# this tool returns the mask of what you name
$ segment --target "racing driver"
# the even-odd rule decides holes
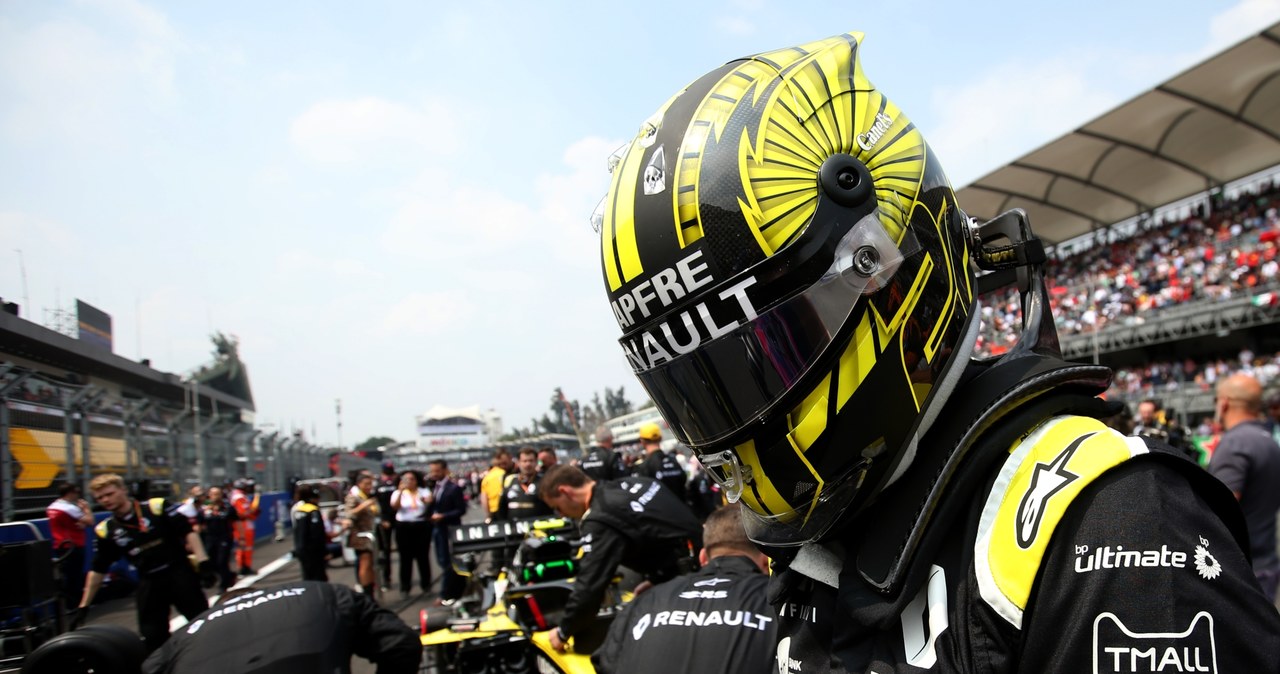
[[[1115,433],[1098,421],[1117,411],[1099,397],[1112,377],[1108,368],[1063,361],[1045,290],[1043,246],[1016,209],[979,225],[962,211],[934,152],[914,125],[862,72],[862,34],[850,33],[730,62],[697,79],[659,108],[611,160],[611,187],[592,220],[601,233],[603,275],[627,361],[675,433],[744,510],[747,534],[774,557],[770,599],[779,615],[778,672],[1275,672],[1280,665],[1280,614],[1263,598],[1249,566],[1245,525],[1230,492],[1165,444]],[[1021,292],[1022,326],[1017,345],[997,359],[975,358],[980,294],[1012,282]],[[987,106],[998,115],[999,101],[962,101]]]

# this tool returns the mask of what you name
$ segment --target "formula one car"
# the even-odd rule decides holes
[[[588,656],[602,642],[614,617],[631,595],[620,590],[617,578],[611,585],[592,628],[574,636],[566,653],[557,653],[550,645],[548,631],[558,625],[572,588],[582,551],[575,525],[568,519],[546,519],[467,525],[455,529],[454,569],[469,578],[468,592],[454,607],[423,610],[420,615],[425,673],[506,674],[588,674],[594,672]]]

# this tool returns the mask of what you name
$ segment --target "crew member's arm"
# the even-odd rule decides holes
[[[208,560],[208,555],[199,534],[193,530],[188,519],[176,510],[170,510],[167,514],[167,524],[171,527],[170,531],[184,537],[189,552],[193,555],[198,564]]]
[[[185,537],[188,549],[194,556],[197,563],[205,562],[208,558],[208,554],[204,547],[200,535],[193,531],[188,531]]]
[[[76,522],[77,526],[82,529],[92,527],[94,523],[94,517],[91,509],[86,500],[82,499],[77,501],[77,506],[81,511],[82,515]]]
[[[78,608],[85,609],[90,606],[101,586],[108,570],[121,556],[121,552],[119,548],[102,536],[98,536],[95,530],[94,554],[91,564],[91,569],[86,576],[85,585]]]
[[[506,520],[509,516],[509,504],[508,491],[504,489],[501,494],[497,511],[492,515],[492,519],[496,521]]]
[[[552,646],[563,652],[565,642],[595,619],[607,587],[621,562],[627,542],[623,535],[605,525],[589,521],[583,523],[584,541],[584,554],[580,561],[580,570],[574,581],[573,590],[566,603],[563,620],[551,635]]]
[[[492,480],[487,472],[482,478],[480,484],[480,491],[482,506],[486,516],[486,521],[488,521],[493,517],[494,513],[491,509],[490,500],[490,493],[492,490]]]
[[[417,633],[394,613],[381,607],[370,597],[341,586],[340,597],[345,597],[352,602],[352,624],[355,632],[351,640],[353,653],[377,664],[377,674],[416,674],[419,670],[422,648]]]

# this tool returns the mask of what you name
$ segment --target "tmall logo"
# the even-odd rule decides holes
[[[1094,621],[1093,674],[1146,674],[1176,672],[1185,673],[1217,673],[1213,616],[1201,610],[1193,619],[1186,631],[1163,633],[1137,633],[1124,626],[1116,615],[1109,612],[1100,614]]]

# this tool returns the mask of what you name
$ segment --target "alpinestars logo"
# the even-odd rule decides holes
[[[1221,574],[1222,568],[1220,564],[1212,554],[1207,550],[1209,543],[1203,536],[1199,537],[1200,545],[1196,546],[1194,553],[1194,563],[1197,571],[1201,577],[1207,580],[1212,580],[1217,578]]]
[[[1035,465],[1029,486],[1020,503],[1017,512],[1016,538],[1020,548],[1028,550],[1036,539],[1047,503],[1053,496],[1079,477],[1065,468],[1079,446],[1096,433],[1090,433],[1077,438],[1048,464],[1039,463]]]

